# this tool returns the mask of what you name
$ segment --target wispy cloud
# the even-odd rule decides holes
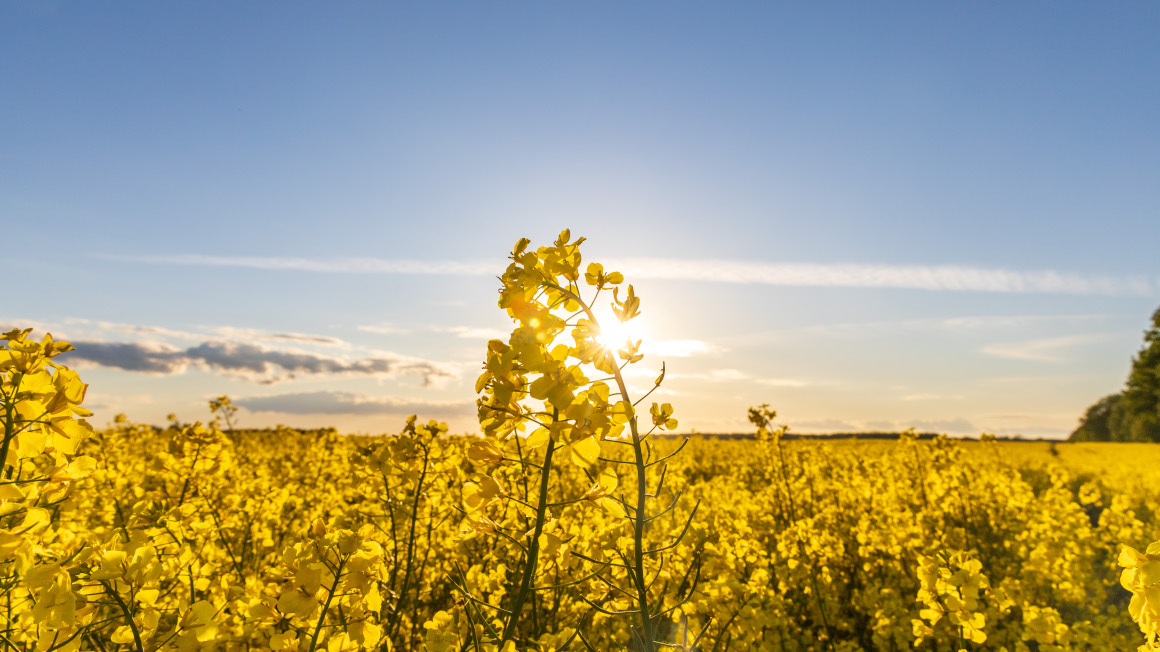
[[[1126,277],[1064,273],[1051,270],[1029,271],[950,265],[935,266],[837,263],[767,263],[736,261],[661,259],[631,259],[614,266],[630,277],[809,287],[849,287],[917,289],[939,291],[970,291],[1020,293],[1026,292],[1092,294],[1152,294],[1157,287],[1157,282],[1144,276]]]
[[[968,316],[933,320],[910,320],[907,324],[919,324],[926,321],[934,321],[937,328],[954,332],[970,333],[1026,327],[1033,328],[1042,328],[1046,326],[1063,326],[1090,327],[1093,323],[1110,321],[1124,318],[1135,319],[1134,315],[1104,314],[1054,314],[994,315]]]
[[[347,346],[346,342],[338,338],[327,336],[287,332],[267,332],[254,329],[246,329],[230,327],[219,327],[212,330],[214,333],[226,338],[237,339],[247,339],[329,346]]]
[[[837,419],[806,419],[794,423],[790,422],[790,432],[819,433],[852,432],[860,430],[858,426],[843,420]]]
[[[777,387],[793,387],[797,388],[809,386],[815,383],[807,380],[791,378],[768,378],[766,379],[758,379],[754,381],[757,383]]]
[[[725,368],[691,373],[670,373],[665,377],[670,380],[685,382],[691,381],[716,383],[744,382],[784,388],[798,388],[817,384],[809,380],[793,378],[759,378],[740,370],[732,368]],[[635,374],[643,377],[655,372],[640,370]]]
[[[510,334],[501,330],[490,328],[486,328],[462,326],[456,326],[454,327],[437,327],[433,329],[437,332],[448,333],[454,334],[457,338],[466,339],[476,339],[489,340],[494,339],[507,340]]]
[[[122,334],[147,337],[159,341],[204,341],[208,339],[222,339],[255,343],[290,344],[350,348],[350,343],[332,336],[291,332],[270,331],[229,326],[194,326],[189,330],[178,330],[158,326],[85,319],[72,317],[64,319],[60,324],[27,323],[42,331],[47,331],[66,338],[78,330],[85,332],[89,338],[111,336],[115,339]],[[14,321],[0,318],[0,324]],[[23,319],[15,323],[26,323]]]
[[[1160,288],[1160,280],[1143,275],[1129,276],[1096,275],[1043,270],[1018,270],[957,265],[901,265],[846,263],[771,263],[747,261],[645,258],[632,258],[607,262],[606,269],[617,269],[630,278],[639,278],[806,287],[899,288],[935,291],[956,291],[1122,295],[1154,295]],[[246,268],[274,271],[300,271],[330,273],[491,276],[503,271],[503,261],[426,261],[367,258],[310,258],[178,254],[174,255],[104,255],[105,259],[139,263]]]
[[[938,419],[916,420],[905,423],[906,427],[913,427],[918,430],[923,430],[932,431],[940,433],[952,433],[957,434],[976,433],[981,431],[976,426],[966,419],[961,417],[949,419]]]
[[[789,341],[804,337],[840,338],[844,339],[890,337],[906,334],[926,335],[933,333],[973,338],[977,340],[992,341],[1001,337],[1017,337],[1021,334],[1065,330],[1069,331],[1114,328],[1128,319],[1134,324],[1138,321],[1138,316],[1111,314],[1080,314],[1042,315],[1025,314],[1021,315],[983,315],[958,317],[825,323],[806,326],[756,331],[724,338],[733,347],[774,340]]]
[[[725,348],[701,340],[691,339],[683,340],[665,340],[653,342],[645,342],[642,346],[642,352],[666,358],[670,357],[677,358],[700,354],[724,352]]]
[[[181,340],[195,340],[204,339],[204,334],[182,331],[156,326],[129,324],[103,321],[92,321],[85,319],[70,319],[65,322],[70,326],[77,326],[82,327],[89,331],[100,330],[138,335],[143,335]]]
[[[391,335],[406,334],[410,332],[406,329],[397,327],[389,323],[381,323],[383,324],[362,325],[356,326],[357,330],[382,335]]]
[[[421,416],[440,417],[467,415],[474,412],[475,408],[473,401],[428,401],[388,397],[379,397],[347,392],[322,390],[318,391],[247,397],[234,400],[233,403],[250,411],[299,415],[311,415],[315,414],[336,415],[417,414]]]
[[[809,326],[798,330],[804,332],[829,336],[886,332],[895,333],[900,331],[929,332],[944,332],[966,335],[976,335],[999,331],[1005,332],[1018,329],[1070,326],[1077,327],[1090,327],[1092,323],[1124,318],[1124,315],[1102,314],[1024,314],[1020,315],[979,315],[944,318],[931,318],[834,323]]]
[[[475,276],[480,275],[497,275],[503,270],[504,262],[486,261],[437,261],[389,260],[376,258],[346,257],[323,259],[292,257],[232,256],[219,256],[196,254],[178,254],[174,255],[101,255],[104,259],[131,262],[174,265],[245,268],[275,271],[299,271],[333,273]]]
[[[1060,362],[1066,359],[1065,353],[1069,350],[1079,346],[1103,339],[1108,336],[1102,334],[1078,335],[1035,339],[1006,343],[999,343],[986,346],[981,349],[982,353],[989,356],[1011,359],[1044,362]]]
[[[975,383],[982,386],[995,385],[1033,385],[1074,383],[1078,381],[1090,380],[1094,374],[1082,373],[1073,373],[1069,374],[1057,373],[1053,374],[1018,376],[986,377],[977,379]]]
[[[702,373],[670,373],[665,377],[675,380],[692,380],[710,382],[731,382],[751,380],[753,377],[746,373],[736,369],[729,368],[727,369],[717,369]]]
[[[900,432],[909,428],[913,428],[921,432],[926,432],[962,434],[969,434],[981,432],[972,422],[962,417],[944,419],[922,419],[905,421],[869,420],[862,424],[862,430],[885,432]]]

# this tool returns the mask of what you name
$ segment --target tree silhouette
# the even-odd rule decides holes
[[[1160,442],[1160,308],[1152,316],[1151,328],[1145,333],[1144,346],[1134,358],[1125,389],[1119,393],[1107,396],[1088,408],[1076,430],[1070,436],[1070,441],[1131,441]]]

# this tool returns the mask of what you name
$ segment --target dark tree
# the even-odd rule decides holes
[[[1117,393],[1106,396],[1088,408],[1081,420],[1080,425],[1069,437],[1070,441],[1113,441],[1110,426],[1111,415],[1123,394]]]
[[[1073,441],[1131,441],[1160,442],[1160,308],[1153,314],[1151,329],[1145,332],[1144,346],[1135,357],[1125,388],[1122,392],[1105,397],[1089,408],[1081,419],[1080,425],[1068,438]]]

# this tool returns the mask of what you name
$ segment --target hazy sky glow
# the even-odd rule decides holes
[[[511,329],[494,298],[507,253],[520,236],[543,245],[565,227],[587,238],[585,257],[623,271],[641,295],[647,356],[634,380],[647,386],[664,359],[669,372],[665,393],[686,431],[745,431],[745,407],[768,401],[799,431],[919,428],[947,432],[1065,436],[1087,404],[1121,387],[1150,314],[1160,303],[1160,48],[1160,6],[1153,2],[1091,3],[637,3],[131,3],[0,1],[0,213],[7,246],[0,326],[32,326],[73,340],[98,425],[121,411],[138,421],[206,419],[206,400],[226,392],[242,407],[241,424],[334,425],[345,431],[395,431],[408,413],[448,420],[456,431],[474,430],[473,387],[487,340]]]

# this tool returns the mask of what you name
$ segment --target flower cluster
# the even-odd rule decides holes
[[[1124,546],[1117,562],[1124,568],[1120,580],[1123,587],[1131,592],[1132,596],[1129,608],[1132,619],[1139,625],[1146,637],[1146,643],[1139,650],[1153,650],[1160,649],[1157,639],[1160,634],[1160,540],[1149,545],[1144,554],[1129,546]]]

